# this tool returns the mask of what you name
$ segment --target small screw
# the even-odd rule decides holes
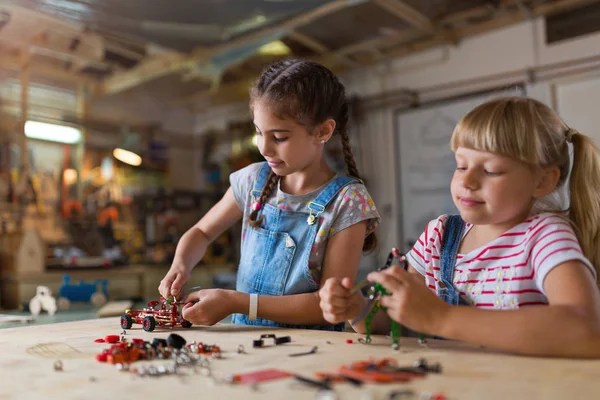
[[[54,370],[57,371],[63,371],[63,364],[61,360],[56,360],[54,364]]]
[[[236,350],[238,354],[242,354],[245,353],[244,345],[240,344],[238,345]]]

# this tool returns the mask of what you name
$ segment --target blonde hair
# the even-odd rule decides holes
[[[600,163],[598,151],[592,139],[567,126],[563,120],[550,108],[537,100],[523,97],[506,97],[493,99],[475,108],[461,119],[454,130],[451,140],[451,147],[453,151],[460,147],[496,153],[539,167],[557,166],[560,172],[557,188],[561,187],[567,180],[570,164],[568,142],[573,144],[573,166],[571,172],[569,188],[569,205],[568,216],[573,225],[584,254],[599,272],[600,257]],[[548,211],[564,214],[566,212],[557,207]]]

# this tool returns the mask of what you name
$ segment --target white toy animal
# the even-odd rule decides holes
[[[29,307],[31,314],[36,316],[39,315],[42,309],[47,311],[49,315],[54,315],[57,309],[56,299],[52,295],[51,291],[48,287],[44,286],[38,286],[36,290],[36,295],[31,299],[29,303]]]

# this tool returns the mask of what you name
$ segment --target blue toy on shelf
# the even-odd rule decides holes
[[[81,279],[78,285],[72,284],[70,283],[71,279],[70,275],[64,275],[63,280],[63,284],[59,290],[59,295],[60,297],[70,301],[86,302],[90,302],[97,306],[106,303],[108,295],[107,289],[108,281],[106,280],[97,280],[87,283],[82,280]]]

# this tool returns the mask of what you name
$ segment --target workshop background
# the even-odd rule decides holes
[[[429,219],[454,209],[447,189],[454,162],[447,144],[455,124],[469,109],[495,95],[510,94],[533,96],[554,108],[569,124],[600,142],[600,0],[224,0],[175,2],[164,0],[90,0],[86,1],[2,0],[0,6],[0,310],[7,315],[24,315],[39,286],[48,286],[60,306],[55,316],[40,315],[38,323],[111,314],[110,303],[119,315],[123,304],[158,299],[158,283],[169,267],[178,240],[227,190],[229,173],[262,159],[255,145],[253,125],[248,110],[248,87],[267,63],[292,56],[318,60],[334,70],[346,85],[352,105],[351,140],[360,172],[384,220],[379,229],[380,250],[362,258],[360,277],[381,265],[391,246],[408,250]],[[234,287],[239,251],[239,224],[214,241],[189,284],[205,287]],[[327,157],[333,168],[344,169],[340,142],[327,145]]]

